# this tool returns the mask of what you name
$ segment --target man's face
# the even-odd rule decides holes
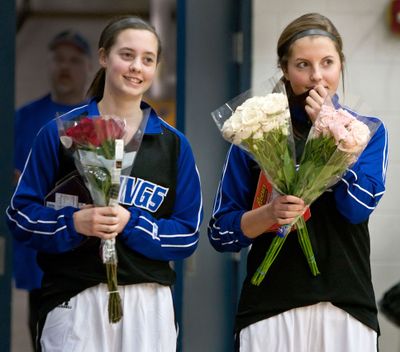
[[[85,91],[88,78],[91,70],[89,57],[83,53],[77,48],[68,44],[60,44],[50,52],[50,61],[49,65],[50,77],[50,81],[53,91],[59,96],[75,94],[81,94]]]

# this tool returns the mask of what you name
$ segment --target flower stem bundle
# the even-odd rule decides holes
[[[125,133],[125,122],[119,118],[100,116],[98,117],[82,117],[77,120],[64,120],[60,117],[57,121],[62,144],[68,149],[72,148],[75,164],[79,172],[83,176],[85,183],[96,206],[110,206],[117,205],[124,148],[123,137]],[[109,298],[108,313],[110,323],[117,323],[122,317],[122,302],[118,291],[117,276],[117,258],[116,243],[115,239],[101,240],[101,257],[105,266]]]
[[[320,274],[317,264],[315,256],[312,248],[307,229],[305,221],[303,217],[299,217],[295,224],[297,231],[298,240],[302,250],[306,258],[312,274],[314,277]]]
[[[278,236],[275,236],[272,241],[263,260],[252,277],[251,282],[254,286],[259,286],[264,279],[269,269],[279,253],[282,248],[287,236],[282,237]]]
[[[107,281],[108,291],[109,295],[108,306],[108,312],[109,322],[116,323],[121,320],[123,315],[122,304],[120,296],[118,291],[117,278],[117,264],[110,263],[106,263]]]
[[[298,240],[301,248],[304,254],[313,276],[316,276],[320,274],[309,236],[305,221],[303,216],[299,216],[292,224],[282,226],[279,228],[277,233],[274,237],[271,244],[268,249],[262,262],[252,277],[251,282],[253,285],[258,286],[262,283],[268,271],[278,255],[284,244],[289,233],[293,227],[296,227]]]

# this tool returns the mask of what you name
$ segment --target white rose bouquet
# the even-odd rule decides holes
[[[243,104],[239,106],[228,120],[226,120],[222,126],[221,133],[226,140],[240,146],[250,152],[259,165],[265,172],[268,176],[268,178],[279,192],[286,193],[292,182],[295,176],[294,149],[293,139],[291,137],[291,129],[290,114],[286,95],[282,93],[271,93],[264,96],[257,96],[247,99]]]
[[[283,82],[271,80],[272,88],[268,90],[263,88],[255,94],[255,91],[249,90],[224,105],[212,113],[213,118],[225,139],[250,153],[277,192],[281,194],[293,194],[293,187],[296,181],[295,150],[288,100]],[[253,277],[253,284],[259,285],[284,244],[286,236],[279,233],[274,238],[266,254],[264,261]],[[300,244],[312,271],[315,276],[318,271],[310,240],[306,231],[298,231]]]

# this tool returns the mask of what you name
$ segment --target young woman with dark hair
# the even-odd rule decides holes
[[[319,276],[312,276],[294,232],[290,233],[281,251],[260,286],[253,285],[250,280],[263,259],[275,233],[268,230],[274,224],[288,224],[305,210],[304,202],[299,198],[289,195],[278,195],[271,203],[252,209],[260,169],[253,159],[236,145],[230,148],[217,194],[208,233],[211,244],[219,251],[239,251],[250,246],[247,262],[247,275],[243,284],[236,320],[236,332],[237,350],[241,352],[307,352],[311,351],[328,352],[344,351],[351,352],[377,352],[377,338],[379,331],[377,311],[371,278],[368,218],[377,205],[385,190],[385,178],[387,162],[387,132],[382,123],[357,161],[343,176],[343,178],[311,204],[311,217],[306,223],[320,272]],[[311,13],[297,18],[283,30],[277,45],[278,63],[283,72],[295,134],[296,154],[300,156],[309,131],[327,95],[333,96],[334,106],[339,107],[337,90],[344,65],[341,37],[331,21],[321,14]]]
[[[55,120],[48,123],[38,135],[7,212],[9,226],[15,238],[38,251],[38,261],[43,271],[40,331],[40,346],[43,351],[147,351],[176,352],[176,330],[171,288],[175,281],[175,273],[168,262],[189,257],[197,247],[202,211],[202,200],[199,175],[189,143],[182,133],[165,123],[141,98],[150,87],[156,74],[161,51],[158,35],[148,23],[136,17],[128,16],[113,20],[104,28],[99,41],[99,62],[101,67],[89,91],[90,103],[61,116],[65,119],[86,116],[111,115],[118,116],[126,120],[125,149],[124,163],[130,172],[121,176],[120,204],[112,207],[99,207],[87,206],[80,209],[69,205],[57,210],[44,206],[46,195],[55,187],[56,183],[75,168],[70,156],[63,154]],[[115,238],[118,258],[118,289],[123,303],[123,317],[117,324],[109,324],[107,307],[108,297],[106,271],[99,254],[100,240]],[[142,127],[147,118],[141,145],[133,164],[130,160],[133,136]]]

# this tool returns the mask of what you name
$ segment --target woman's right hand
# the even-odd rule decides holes
[[[309,94],[305,101],[306,105],[305,104],[305,109],[312,123],[314,123],[318,116],[320,112],[321,108],[325,101],[328,95],[328,92],[325,87],[321,85],[317,85],[317,86],[310,90]]]
[[[115,238],[118,234],[119,224],[119,219],[115,210],[114,207],[95,207],[91,205],[86,205],[80,210],[74,213],[73,218],[75,229],[81,235],[98,237],[104,240]]]
[[[270,212],[270,216],[274,222],[280,225],[290,224],[292,222],[299,216],[303,214],[307,208],[303,200],[295,196],[289,195],[281,195],[274,198],[271,203],[264,205],[267,209],[265,210]]]
[[[273,225],[277,224],[282,225],[289,224],[306,211],[307,207],[302,199],[291,195],[277,195],[271,202],[260,207],[249,211],[243,214],[241,221],[241,228],[243,233],[250,238],[255,238],[269,230]]]

